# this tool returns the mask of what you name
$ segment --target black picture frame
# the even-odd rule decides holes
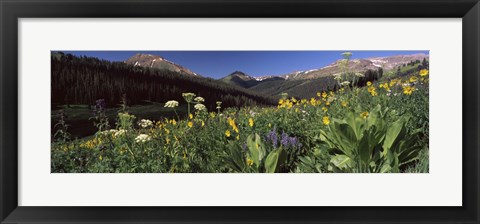
[[[78,0],[0,0],[1,23],[0,28],[1,44],[0,65],[1,69],[0,82],[0,214],[1,223],[473,223],[480,223],[479,188],[479,121],[478,117],[480,88],[479,76],[480,48],[480,4],[478,0],[292,0],[262,0],[258,1],[246,0],[145,0],[141,1],[129,0],[110,1]],[[18,18],[76,18],[78,17],[98,18],[203,17],[221,18],[234,17],[265,18],[322,17],[351,18],[462,18],[463,63],[462,67],[463,121],[463,177],[463,206],[459,207],[30,207],[18,206],[18,111]]]

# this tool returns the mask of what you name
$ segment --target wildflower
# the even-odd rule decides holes
[[[202,119],[201,123],[201,127],[204,127],[205,123]]]
[[[423,70],[420,70],[419,75],[423,77],[428,75],[429,73],[429,71],[425,69],[421,69]]]
[[[321,95],[321,93],[319,92],[317,92],[317,97],[320,97]]]
[[[273,130],[268,133],[267,132],[266,138],[271,141],[274,148],[277,148],[278,142],[278,137],[276,133],[276,129],[274,128]]]
[[[199,103],[195,105],[194,108],[199,111],[205,111],[206,109],[205,105],[204,105],[200,103]]]
[[[251,117],[249,120],[249,126],[252,127],[253,127],[254,123],[253,119]]]
[[[177,123],[175,119],[173,119],[169,122],[173,125],[176,125]]]
[[[312,97],[310,100],[310,104],[313,106],[315,106],[317,101],[316,100],[316,99]]]
[[[322,120],[324,125],[329,125],[330,124],[330,120],[328,116],[324,116]]]
[[[228,122],[229,124],[236,133],[240,132],[239,131],[238,128],[235,123],[235,122],[232,118],[228,118]]]
[[[167,137],[165,140],[167,145],[169,144],[171,140]]]
[[[364,119],[366,119],[369,115],[369,114],[366,110],[365,112],[363,112],[359,115]]]
[[[360,77],[365,77],[365,75],[361,73],[357,73],[359,72],[355,73],[355,76]]]
[[[210,112],[209,114],[211,118],[215,118],[216,115],[215,112]]]
[[[328,95],[326,92],[322,92],[322,98],[325,99]]]
[[[97,101],[96,99],[95,110],[100,112],[104,110],[106,108],[106,104],[105,99],[98,99]]]
[[[349,81],[345,81],[343,82],[339,85],[346,86],[350,85],[350,82]]]
[[[164,106],[164,107],[173,108],[178,107],[179,104],[178,101],[172,100],[171,101],[167,101]]]
[[[182,93],[182,97],[184,97],[185,101],[189,103],[193,101],[192,100],[196,95],[193,93]]]
[[[99,159],[101,162],[103,159],[103,158],[100,154]]]
[[[416,82],[417,80],[418,82],[418,78],[415,76],[411,76],[413,77],[410,77],[409,81],[412,83]]]
[[[237,142],[240,138],[240,136],[238,134],[236,137]]]
[[[371,86],[372,84],[371,80],[370,82],[369,80],[367,83],[367,86]]]
[[[271,127],[271,123],[269,123],[268,125],[269,129]]]
[[[347,106],[347,101],[342,101],[341,104],[344,108],[345,107]]]
[[[190,112],[189,117],[189,119],[193,119],[193,116]]]
[[[192,128],[193,126],[193,124],[190,120],[187,124],[188,127]]]
[[[140,143],[140,142],[143,143],[151,140],[151,137],[149,135],[145,134],[141,134],[139,135],[135,138],[135,142]]]
[[[201,103],[205,102],[204,98],[202,97],[197,97],[193,100],[197,102],[197,103]]]
[[[153,122],[147,119],[143,119],[139,121],[138,124],[140,126],[143,128],[145,128],[149,127],[153,125]]]
[[[408,86],[404,86],[403,89],[403,93],[406,95],[411,95],[415,89],[415,87]]]
[[[126,134],[127,130],[122,129],[118,130],[118,131],[114,133],[114,136],[115,138],[120,137]]]
[[[368,89],[368,92],[373,96],[374,96],[378,95],[376,91],[376,88],[374,86],[370,86]]]
[[[328,110],[328,108],[324,107],[322,107],[323,112],[327,112]]]
[[[247,158],[247,162],[246,160],[248,166],[252,166],[253,164],[253,160],[249,158]]]
[[[231,134],[230,130],[226,130],[225,132],[225,136],[228,137],[232,136],[231,135]]]

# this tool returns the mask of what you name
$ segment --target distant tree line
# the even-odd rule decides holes
[[[275,100],[255,92],[221,82],[210,78],[192,77],[171,71],[137,67],[121,62],[112,62],[91,57],[77,56],[55,52],[51,58],[51,90],[52,108],[59,105],[82,104],[93,105],[97,99],[105,99],[107,106],[112,107],[117,106],[122,100],[122,96],[126,96],[127,103],[131,105],[144,104],[149,101],[163,103],[169,100],[176,100],[183,103],[182,93],[191,92],[206,99],[205,103],[209,110],[215,110],[215,101],[222,101],[222,107],[236,107],[260,105],[270,105],[275,104]]]

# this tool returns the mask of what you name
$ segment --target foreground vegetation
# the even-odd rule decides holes
[[[138,118],[131,114],[125,104],[118,114],[116,123],[112,124],[106,117],[105,101],[98,100],[95,108],[93,120],[98,132],[89,138],[71,140],[68,131],[68,124],[61,118],[56,126],[55,140],[52,144],[51,172],[170,172],[174,173],[265,172],[338,172],[359,173],[382,172],[428,172],[428,92],[428,70],[424,69],[402,77],[380,79],[373,83],[369,82],[362,88],[355,87],[355,77],[336,77],[340,87],[337,92],[329,91],[318,92],[315,97],[308,99],[296,99],[284,94],[275,107],[258,107],[222,108],[222,102],[215,102],[216,108],[209,111],[205,105],[208,98],[197,97],[192,93],[183,93],[181,102],[173,100],[166,102],[165,107],[177,115],[169,119],[163,118],[156,121]],[[176,111],[181,104],[187,105],[187,116],[180,116]]]

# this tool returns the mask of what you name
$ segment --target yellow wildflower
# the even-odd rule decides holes
[[[268,125],[268,126],[270,129],[272,125],[271,124],[270,122]]]
[[[202,119],[201,126],[202,127],[204,127],[205,124],[203,120]]]
[[[369,115],[369,114],[366,110],[365,112],[363,112],[359,115],[364,119],[366,119]]]
[[[423,77],[429,74],[429,71],[425,69],[421,69],[423,70],[420,70],[419,74],[421,74],[419,75]]]
[[[253,160],[249,158],[247,158],[247,162],[246,160],[248,166],[252,166],[253,164]]]
[[[367,83],[367,86],[371,86],[372,84],[371,80],[370,82],[369,80]]]
[[[324,116],[322,120],[324,125],[329,125],[330,124],[330,120],[328,116]]]
[[[254,123],[253,119],[251,118],[249,118],[249,126],[252,127],[253,127]]]
[[[101,162],[103,159],[103,158],[100,154],[99,159]]]
[[[193,116],[190,112],[189,117],[191,119],[193,119]]]
[[[327,112],[328,110],[328,108],[324,107],[322,107],[323,112]]]
[[[342,101],[341,104],[344,108],[345,107],[348,105],[347,101]]]
[[[406,95],[411,95],[415,89],[415,87],[408,86],[404,86],[403,89],[403,93]]]
[[[226,130],[225,133],[226,137],[230,137],[231,136],[231,132],[228,130]]]
[[[415,76],[410,77],[410,81],[409,79],[410,82],[414,82],[418,81],[418,78]]]
[[[316,99],[312,97],[310,100],[310,104],[313,106],[317,105],[316,104]]]
[[[326,92],[322,92],[322,98],[326,98],[328,95]]]
[[[193,124],[190,120],[187,125],[188,125],[188,127],[192,128],[193,126]]]

